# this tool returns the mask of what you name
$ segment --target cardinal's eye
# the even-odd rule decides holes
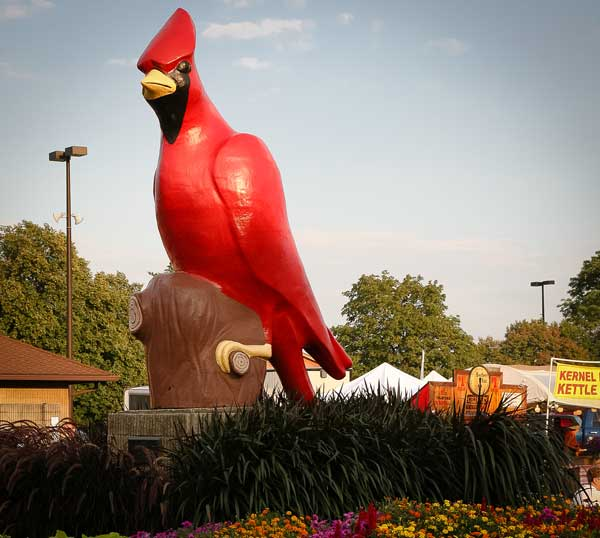
[[[181,61],[183,62],[180,62],[177,68],[177,70],[183,73],[189,73],[191,69],[191,67],[190,63],[186,61]]]

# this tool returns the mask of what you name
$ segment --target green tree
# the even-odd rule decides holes
[[[503,340],[497,340],[490,336],[489,337],[479,339],[476,346],[479,359],[481,364],[508,364],[511,362],[509,358],[504,355],[502,351]]]
[[[506,364],[548,365],[551,357],[557,357],[569,359],[581,359],[585,360],[589,358],[587,350],[579,345],[567,335],[571,327],[564,323],[560,324],[556,323],[547,324],[540,320],[522,320],[512,324],[506,329],[505,339],[500,343],[498,351],[505,359]]]
[[[585,260],[578,275],[570,279],[568,295],[570,296],[560,304],[560,308],[566,320],[571,323],[569,330],[572,338],[588,350],[593,359],[600,360],[600,251],[597,251],[589,260]]]
[[[477,361],[477,352],[472,338],[461,329],[459,317],[446,314],[445,296],[442,286],[435,281],[424,284],[422,276],[414,277],[408,274],[401,282],[385,271],[380,275],[363,275],[344,295],[349,299],[341,311],[347,320],[346,324],[331,328],[335,335],[354,360],[354,371],[357,376],[386,361],[413,375],[419,375],[422,348],[426,353],[426,370],[434,369],[446,376],[451,375],[454,368],[475,365]]]
[[[148,271],[148,275],[152,277],[162,274],[167,273],[171,273],[175,272],[175,268],[170,260],[167,266],[162,272],[158,272]]]
[[[66,355],[66,246],[65,235],[50,228],[25,221],[17,225],[0,227],[0,332],[54,353]],[[73,357],[83,363],[110,371],[122,377],[118,383],[100,384],[98,390],[75,398],[75,419],[97,420],[121,407],[124,388],[145,383],[146,373],[143,346],[128,333],[128,304],[130,295],[141,289],[141,285],[129,282],[124,274],[91,273],[87,261],[80,257],[73,246]]]

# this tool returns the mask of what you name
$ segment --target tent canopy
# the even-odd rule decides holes
[[[433,370],[427,374],[423,379],[419,380],[420,384],[420,388],[421,387],[425,385],[429,382],[431,381],[436,382],[445,382],[449,381],[449,380],[434,370]]]
[[[410,396],[420,388],[420,380],[396,368],[388,363],[382,363],[374,369],[346,384],[339,390],[339,394],[346,395],[354,393],[385,391],[391,390],[403,395]]]

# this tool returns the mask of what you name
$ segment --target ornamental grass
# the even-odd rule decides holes
[[[30,422],[23,421],[14,423],[0,423],[0,532],[16,537],[47,538],[61,528],[72,536],[97,534],[114,529],[125,532],[139,528],[164,528],[168,523],[164,513],[166,509],[163,495],[167,474],[162,462],[149,452],[140,452],[135,459],[131,453],[113,450],[105,444],[100,446],[90,443],[75,433],[74,424],[66,422],[54,428],[41,428]]]
[[[393,393],[341,396],[328,401],[317,399],[308,405],[279,397],[263,399],[252,407],[220,415],[203,424],[201,434],[182,436],[176,449],[169,454],[173,488],[170,494],[171,511],[178,520],[220,521],[259,512],[266,505],[279,512],[318,513],[328,518],[381,498],[408,498],[419,501],[459,500],[477,502],[484,498],[495,504],[518,505],[524,500],[559,494],[570,496],[577,487],[575,478],[568,472],[569,458],[562,449],[562,441],[552,432],[546,434],[544,417],[529,415],[516,416],[503,405],[488,414],[481,408],[469,423],[462,412],[438,414],[418,410]]]

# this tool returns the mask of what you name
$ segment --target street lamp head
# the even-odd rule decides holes
[[[88,151],[86,146],[72,146],[71,147],[67,147],[65,150],[65,155],[68,157],[77,157],[86,156]]]
[[[534,287],[538,287],[548,285],[554,285],[556,281],[552,280],[546,280],[544,281],[535,281],[530,283],[531,286]]]
[[[66,159],[65,152],[63,151],[54,151],[49,153],[49,160],[55,162],[64,162]]]

